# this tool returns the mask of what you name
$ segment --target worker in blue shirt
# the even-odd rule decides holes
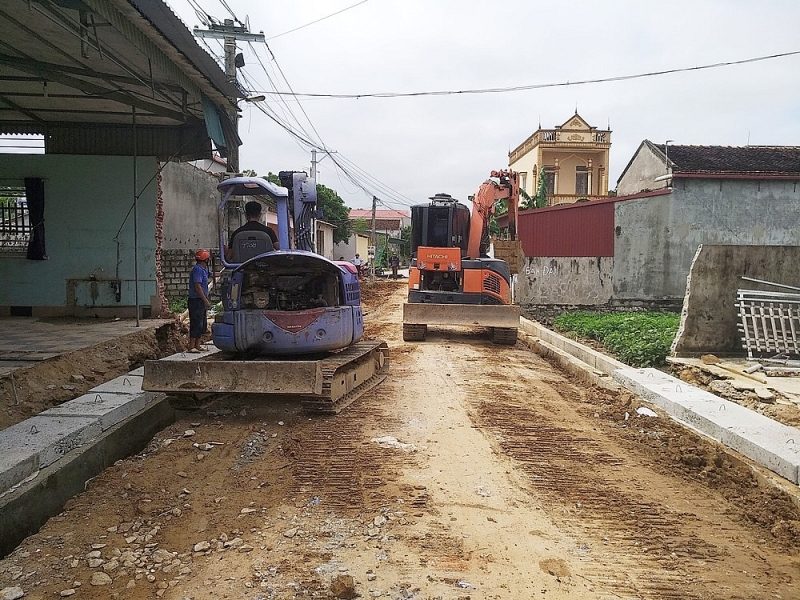
[[[196,263],[191,271],[189,281],[188,305],[189,319],[189,353],[201,353],[200,343],[207,330],[207,311],[210,307],[210,302],[208,298],[208,262],[210,258],[210,251],[202,249],[197,251],[195,255]]]

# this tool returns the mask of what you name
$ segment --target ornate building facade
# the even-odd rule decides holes
[[[608,170],[611,139],[611,131],[598,129],[589,125],[577,112],[562,125],[549,130],[540,128],[509,154],[509,168],[520,174],[520,187],[532,197],[536,195],[539,185],[539,178],[543,175],[546,186],[547,206],[608,197]]]

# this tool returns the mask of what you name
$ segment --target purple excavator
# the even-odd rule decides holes
[[[316,215],[316,183],[303,172],[280,172],[281,187],[258,177],[235,177],[218,184],[222,197],[217,209],[221,249],[227,243],[222,225],[227,203],[231,197],[261,196],[271,198],[277,207],[279,249],[273,249],[272,240],[266,232],[250,231],[239,233],[231,241],[231,258],[221,255],[224,268],[220,284],[223,312],[215,316],[212,328],[214,350],[191,361],[190,356],[145,362],[143,389],[199,399],[211,394],[250,394],[300,397],[305,408],[319,412],[336,412],[385,378],[388,367],[388,348],[386,342],[362,339],[364,328],[358,274],[351,263],[329,260],[315,253],[312,234]]]

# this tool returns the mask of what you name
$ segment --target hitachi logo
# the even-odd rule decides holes
[[[428,254],[427,253],[426,258],[431,259],[444,259],[448,258],[447,255],[439,254]]]

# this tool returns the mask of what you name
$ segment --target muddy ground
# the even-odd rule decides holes
[[[47,409],[82,395],[93,387],[127,373],[143,365],[145,360],[161,358],[186,349],[186,325],[177,320],[158,327],[145,327],[140,331],[86,348],[66,353],[30,366],[15,370],[12,377],[0,378],[0,430],[33,416]]]
[[[521,341],[514,347],[492,346],[481,329],[432,329],[425,343],[404,344],[399,323],[405,284],[383,281],[365,289],[368,335],[389,342],[390,377],[336,416],[324,417],[302,413],[296,404],[241,397],[213,402],[197,410],[181,412],[176,423],[158,434],[144,452],[119,462],[88,483],[86,491],[0,563],[0,588],[20,588],[27,598],[243,598],[257,600],[285,598],[502,599],[630,598],[715,599],[796,598],[800,574],[800,513],[793,499],[797,489],[665,417],[640,417],[635,413],[643,401],[626,391],[587,387],[530,351]]]

